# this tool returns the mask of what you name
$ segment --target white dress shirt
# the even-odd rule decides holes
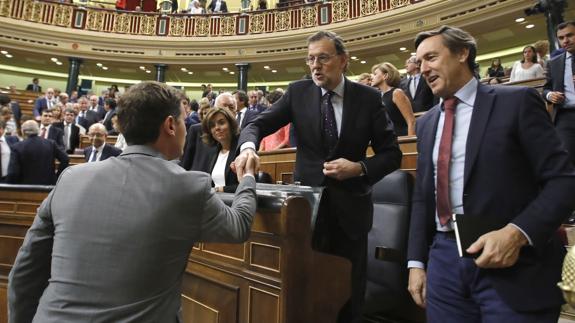
[[[223,154],[220,150],[217,160],[211,173],[212,179],[214,183],[215,187],[223,187],[226,185],[225,178],[226,163],[229,155],[229,150]]]
[[[4,135],[3,134],[0,138],[1,154],[0,159],[1,157],[1,177],[3,177],[7,176],[9,163],[10,162],[11,150],[8,144]]]
[[[92,161],[92,160],[94,153],[96,153],[96,157],[95,162],[100,161],[104,147],[105,147],[106,143],[103,144],[103,145],[97,148],[93,146],[92,147],[91,153],[89,157],[88,162]]]

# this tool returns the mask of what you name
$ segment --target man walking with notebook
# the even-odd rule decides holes
[[[479,84],[473,75],[477,50],[475,40],[463,30],[446,26],[437,30],[418,34],[415,42],[422,75],[440,102],[417,121],[418,149],[417,177],[413,201],[408,253],[409,291],[417,304],[426,308],[428,322],[557,322],[562,298],[556,283],[561,280],[561,266],[564,254],[563,246],[555,232],[574,206],[575,172],[546,112],[543,102],[535,90],[522,87],[490,87]],[[477,258],[459,257],[454,231],[453,214],[457,214],[457,220],[473,216],[481,217],[484,222],[500,222],[500,229],[485,232],[470,246],[464,246],[465,251]]]

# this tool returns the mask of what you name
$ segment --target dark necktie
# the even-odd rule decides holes
[[[574,75],[575,77],[575,55],[572,55],[571,58],[571,63],[572,75]]]
[[[46,132],[46,127],[42,127],[41,132],[41,137],[45,139],[46,139],[46,134],[47,130]]]
[[[453,97],[444,101],[444,107],[445,115],[442,135],[440,141],[437,165],[437,210],[439,219],[442,226],[446,224],[451,217],[451,209],[449,193],[449,169],[451,156],[452,142],[454,124],[455,108],[457,104],[457,98]]]
[[[338,134],[337,127],[333,105],[331,99],[334,93],[335,92],[329,91],[323,95],[321,103],[322,124],[323,134],[323,141],[324,147],[329,156],[335,147],[337,143],[338,139]]]
[[[94,148],[92,152],[92,156],[89,162],[95,162],[97,159],[97,155],[98,151]]]
[[[241,117],[242,113],[241,111],[237,113],[236,119],[239,127],[241,127]]]

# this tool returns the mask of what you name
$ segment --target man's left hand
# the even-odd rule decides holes
[[[469,253],[474,253],[481,252],[481,254],[475,261],[476,265],[481,268],[506,268],[515,264],[518,258],[521,247],[528,244],[528,240],[519,229],[512,225],[508,225],[499,230],[489,232],[483,235],[466,250]]]
[[[334,160],[324,163],[324,167],[323,171],[324,175],[334,178],[338,180],[344,180],[352,177],[356,177],[362,175],[362,168],[359,162],[352,162],[348,160],[343,158],[338,159]]]

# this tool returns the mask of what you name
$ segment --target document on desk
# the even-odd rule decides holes
[[[458,251],[460,257],[476,258],[479,257],[480,253],[470,254],[466,252],[466,249],[470,247],[479,237],[486,233],[504,228],[503,227],[509,223],[505,218],[501,217],[454,214],[453,217],[453,223]]]

